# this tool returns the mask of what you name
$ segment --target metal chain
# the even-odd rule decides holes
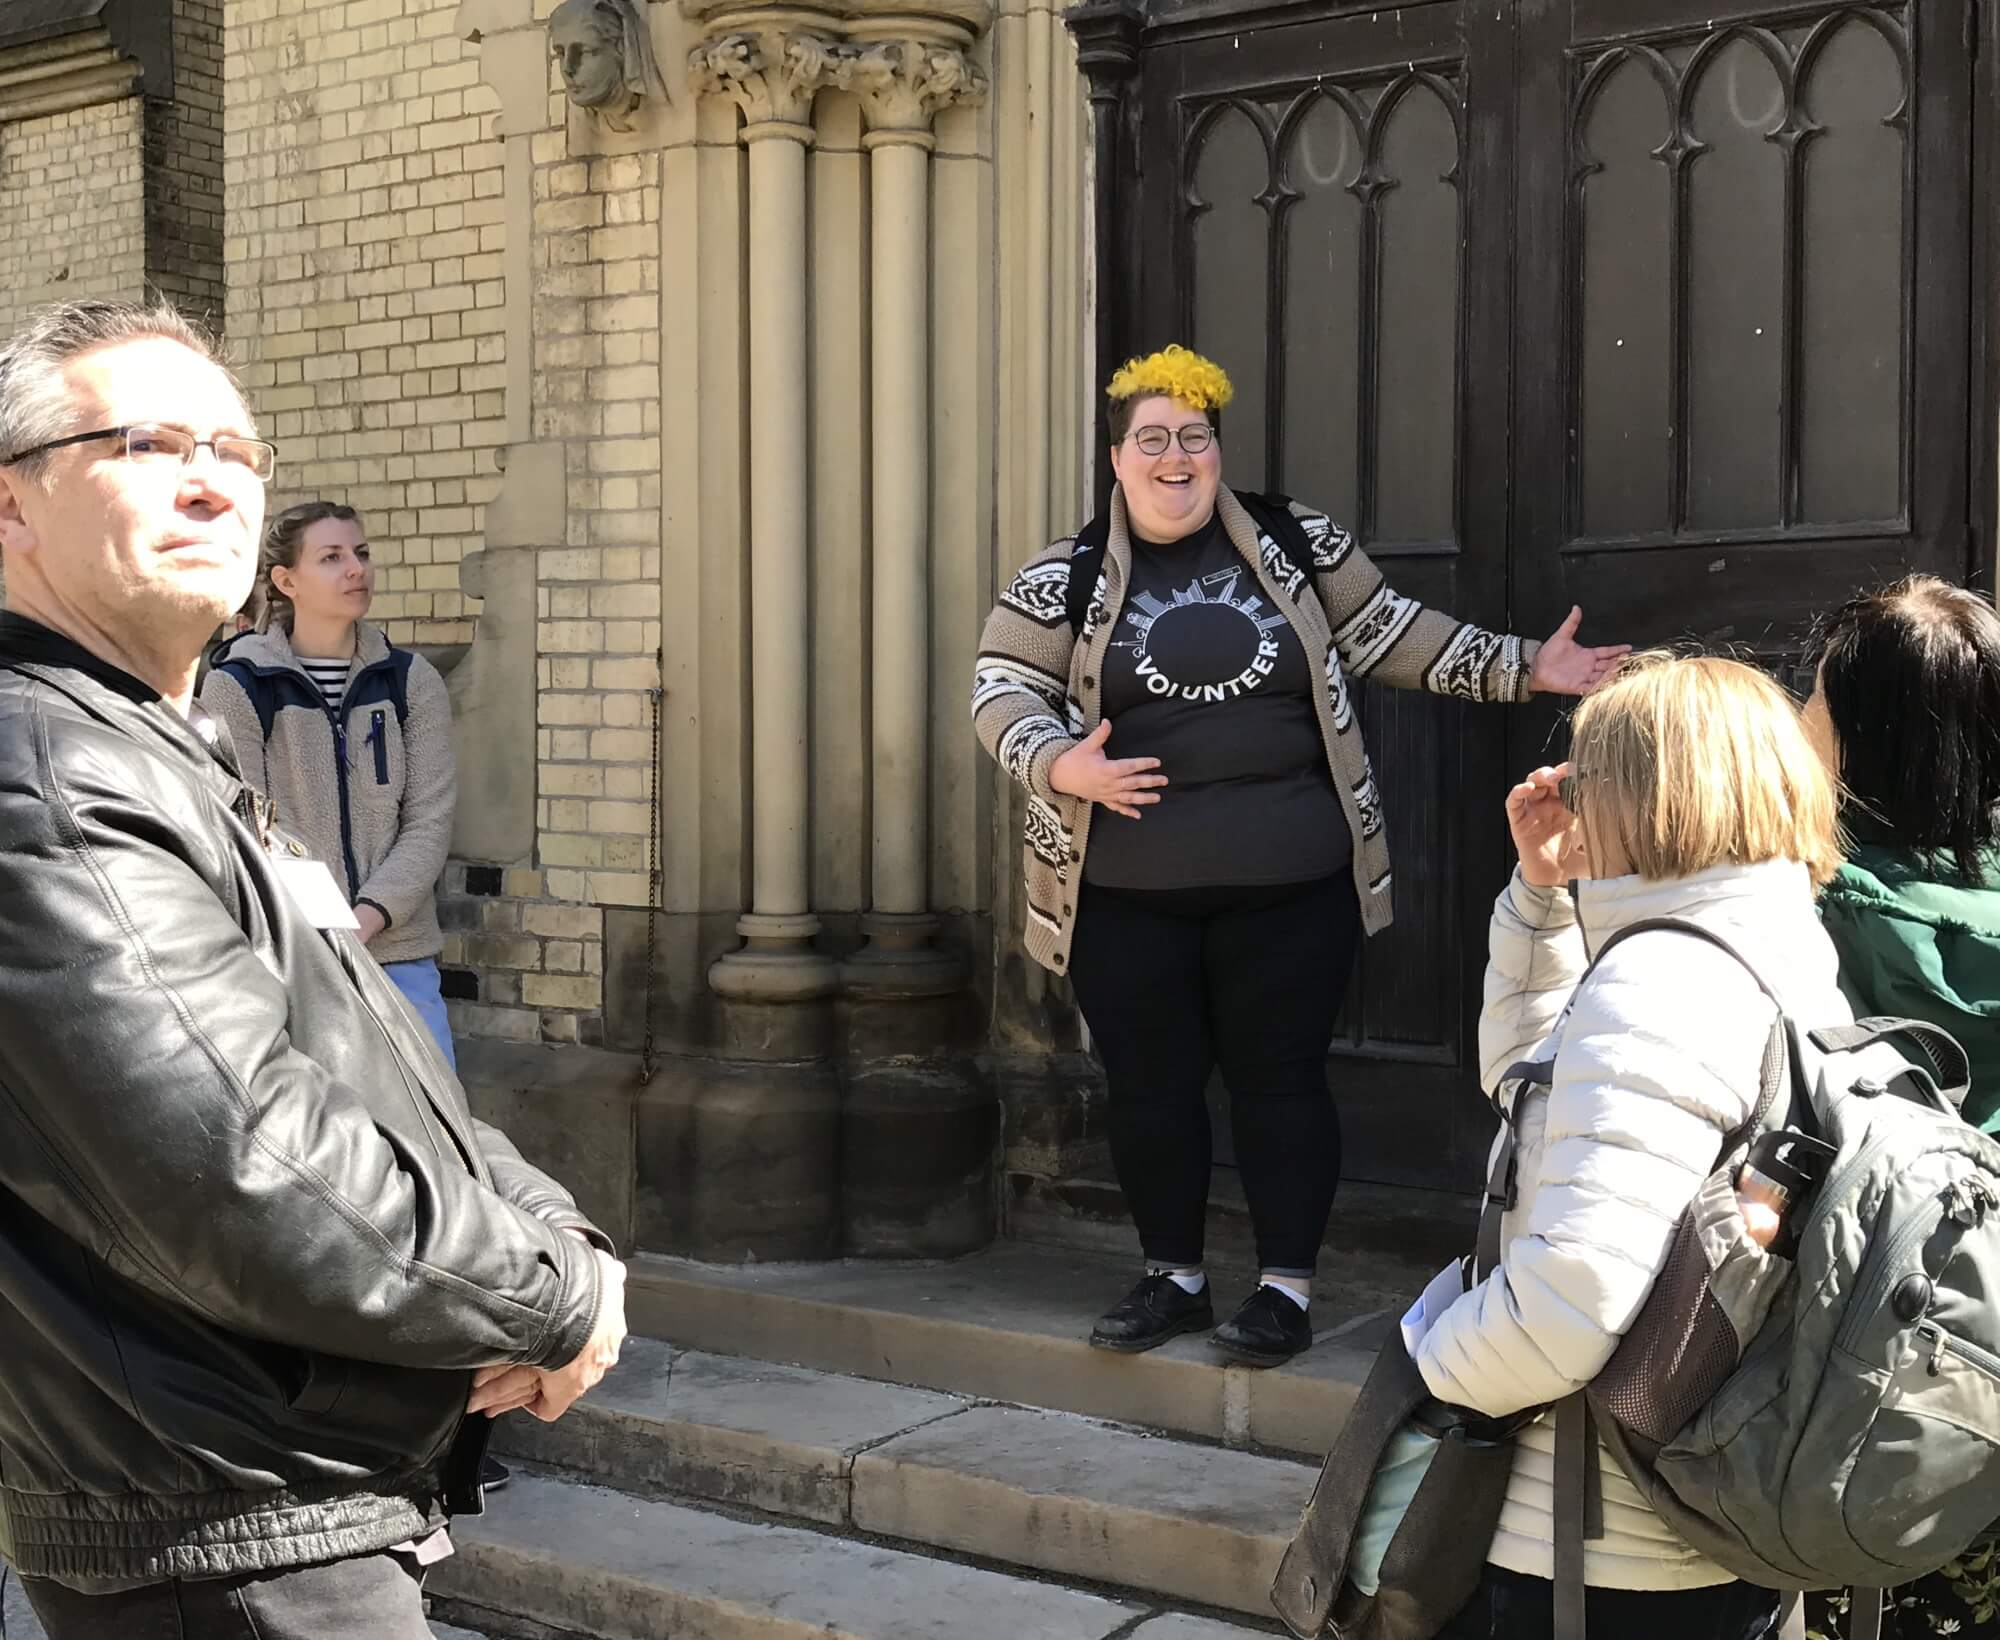
[[[651,790],[648,850],[647,965],[646,969],[644,1034],[639,1067],[640,1086],[650,1085],[657,1068],[655,1033],[658,925],[662,878],[660,744],[663,687],[657,683],[648,691],[651,710]],[[663,674],[663,649],[656,652],[656,663]]]

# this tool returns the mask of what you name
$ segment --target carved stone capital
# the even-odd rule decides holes
[[[875,132],[925,132],[940,109],[957,104],[976,105],[985,99],[986,78],[966,52],[954,46],[916,39],[885,41],[851,48],[847,84],[858,93],[867,123]]]
[[[691,84],[698,95],[727,95],[737,102],[750,126],[772,123],[808,127],[812,103],[820,88],[845,86],[850,56],[834,41],[814,33],[799,31],[786,33],[729,33],[705,41],[689,54]]]

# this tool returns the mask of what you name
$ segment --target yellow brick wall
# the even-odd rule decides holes
[[[139,99],[129,99],[12,124],[0,130],[0,335],[11,331],[26,312],[47,302],[90,296],[136,299],[144,293],[146,274],[146,220],[142,151],[143,113]]]
[[[660,159],[657,153],[571,158],[559,99],[552,99],[553,129],[533,138],[534,436],[566,443],[569,542],[542,555],[538,616],[538,834],[548,893],[557,899],[616,905],[645,905],[651,740],[647,691],[657,680],[660,639]],[[595,1009],[599,984],[588,974],[559,980],[552,975],[524,985],[524,1001]]]
[[[148,279],[154,289],[219,328],[225,328],[222,248],[224,231],[223,86],[224,41],[222,0],[173,0],[174,85],[172,98],[149,101],[146,108]]]
[[[590,1041],[602,1003],[603,905],[645,903],[651,739],[646,724],[660,638],[659,155],[571,156],[564,98],[552,82],[545,127],[527,142],[532,191],[531,245],[506,244],[505,142],[474,44],[458,38],[459,0],[228,0],[227,127],[229,323],[255,406],[282,454],[272,508],[327,494],[363,509],[381,568],[376,613],[398,642],[469,641],[477,609],[459,592],[459,562],[484,544],[485,508],[499,494],[510,407],[506,404],[508,257],[533,306],[532,419],[514,434],[564,445],[569,536],[542,551],[537,599],[537,851],[505,867],[450,866],[441,893],[452,1017],[461,1034]],[[534,0],[535,47],[553,0]]]
[[[226,70],[226,161],[230,190],[226,257],[229,324],[254,402],[281,455],[272,507],[331,495],[365,511],[380,570],[376,615],[398,642],[466,642],[476,610],[459,591],[459,562],[483,543],[483,510],[498,488],[504,377],[502,173],[492,94],[479,80],[476,48],[455,34],[458,0],[229,0]]]

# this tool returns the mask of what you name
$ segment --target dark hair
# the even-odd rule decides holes
[[[253,601],[260,592],[265,603],[257,626],[263,631],[275,624],[290,630],[294,613],[291,600],[274,585],[271,572],[276,567],[295,568],[304,546],[304,538],[311,525],[327,520],[360,523],[360,516],[356,509],[341,503],[319,500],[293,506],[277,516],[267,526],[259,558],[259,573],[252,595]]]
[[[1915,576],[1845,604],[1823,631],[1818,676],[1837,743],[1846,827],[1856,840],[1915,851],[1934,873],[1976,885],[1985,880],[1981,856],[2000,839],[2000,617],[1987,597],[1930,576]]]
[[[1161,391],[1142,391],[1125,398],[1110,401],[1108,413],[1108,431],[1111,444],[1116,445],[1124,440],[1129,432],[1136,411],[1142,404],[1158,398],[1172,398],[1171,394]],[[1217,409],[1202,412],[1219,437],[1221,415]]]

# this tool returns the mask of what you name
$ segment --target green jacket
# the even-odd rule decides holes
[[[1840,983],[1858,1016],[1893,1015],[1920,1019],[1950,1031],[1968,1051],[1972,1067],[1972,1090],[1963,1106],[1966,1119],[1989,1133],[2000,1132],[2000,859],[1987,866],[1988,886],[1978,888],[1936,880],[1914,854],[1870,845],[1858,849],[1823,892],[1820,905],[1823,922],[1840,955]]]

